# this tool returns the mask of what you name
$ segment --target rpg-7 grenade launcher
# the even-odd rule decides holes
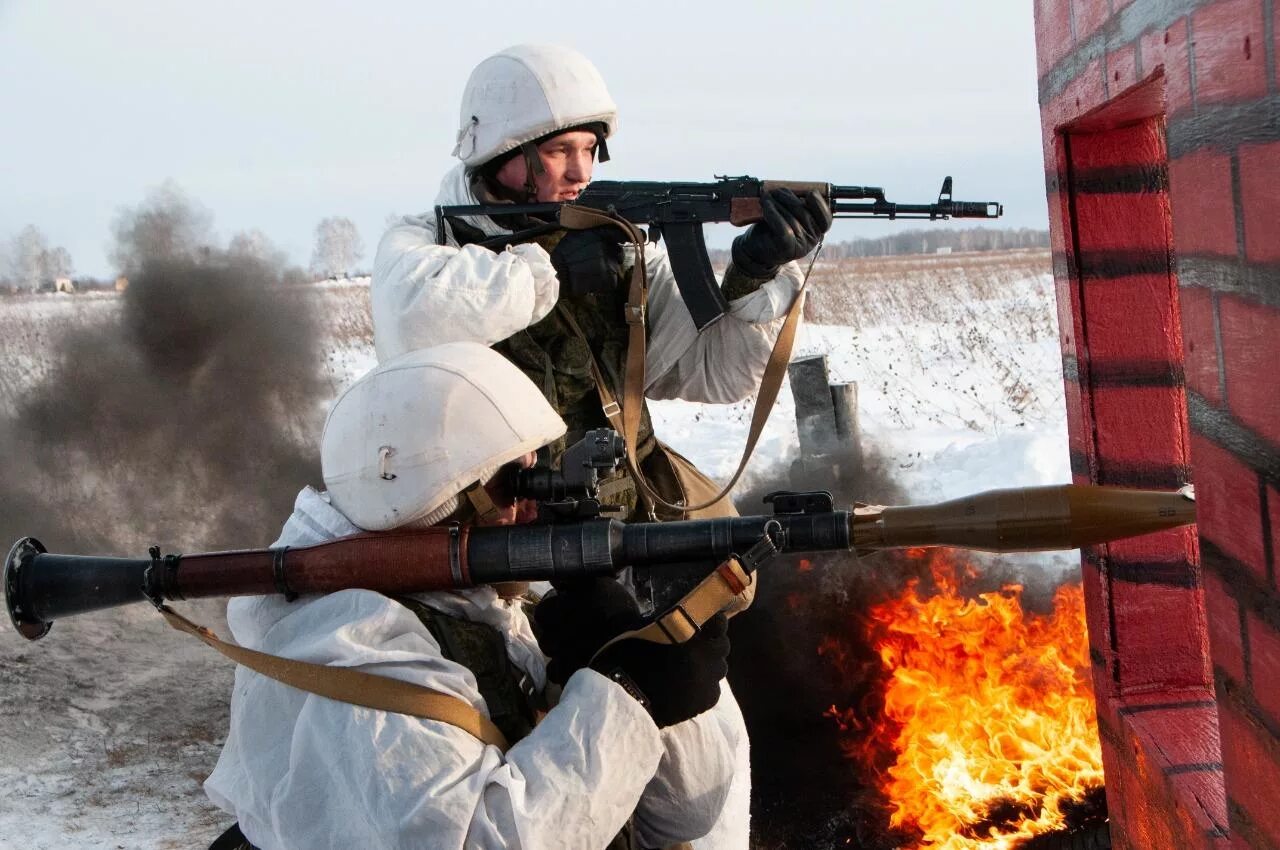
[[[829,492],[775,492],[766,498],[774,514],[635,525],[606,517],[596,497],[599,478],[613,469],[622,456],[620,437],[609,428],[591,432],[563,457],[562,472],[544,468],[510,473],[515,492],[537,495],[541,506],[539,522],[531,525],[465,528],[456,526],[360,534],[309,547],[162,556],[157,546],[145,560],[52,554],[30,536],[15,542],[4,565],[5,600],[12,622],[23,636],[33,641],[45,635],[56,618],[147,600],[154,602],[219,596],[323,593],[358,587],[394,595],[515,581],[551,581],[626,572],[643,610],[661,615],[722,561],[737,556],[748,573],[764,560],[747,556],[767,541],[769,552],[871,551],[893,548],[947,546],[997,552],[1073,549],[1194,523],[1195,507],[1189,488],[1172,493],[1074,485],[995,490],[931,505],[890,507],[857,505],[850,510],[835,510]]]
[[[646,228],[651,241],[666,238],[676,283],[698,331],[728,312],[728,303],[717,284],[706,249],[702,224],[730,222],[738,227],[762,220],[761,198],[774,189],[788,188],[798,194],[815,191],[825,198],[835,218],[868,218],[901,219],[998,218],[1003,212],[1001,203],[953,201],[951,176],[945,177],[936,203],[902,204],[887,201],[882,187],[838,185],[822,182],[760,180],[749,176],[734,177],[718,176],[714,182],[592,181],[574,202],[554,203],[453,205],[435,207],[438,240],[444,245],[453,221],[471,216],[489,217],[502,227],[513,216],[539,218],[546,223],[475,243],[495,250],[558,230],[561,209],[575,205],[604,211]]]

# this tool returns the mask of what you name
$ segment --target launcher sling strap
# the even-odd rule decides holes
[[[510,747],[506,737],[490,720],[464,700],[418,684],[349,669],[284,658],[223,641],[213,631],[182,616],[167,605],[157,602],[156,607],[173,628],[193,636],[238,664],[290,687],[348,704],[446,723],[504,751]],[[640,629],[618,635],[605,646],[627,639],[638,639],[661,644],[681,644],[694,636],[705,622],[732,602],[749,587],[750,577],[737,558],[731,558],[720,565],[666,614]],[[765,549],[759,543],[743,558],[753,565],[762,553],[767,556],[777,551],[771,540]]]

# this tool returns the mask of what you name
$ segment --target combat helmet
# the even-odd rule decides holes
[[[342,393],[334,403],[324,426],[321,450],[322,475],[333,504],[356,525],[365,530],[377,531],[400,527],[429,517],[454,500],[459,492],[506,464],[561,437],[567,428],[535,385],[503,356],[476,342],[455,342],[409,352],[379,365]]]

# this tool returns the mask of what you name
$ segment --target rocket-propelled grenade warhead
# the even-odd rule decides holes
[[[935,504],[910,506],[856,506],[850,520],[852,541],[856,550],[945,546],[1001,553],[1075,549],[1195,523],[1196,517],[1194,494],[1191,486],[1172,492],[1075,485],[1055,485],[986,491]]]

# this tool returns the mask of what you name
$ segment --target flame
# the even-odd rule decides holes
[[[892,802],[891,826],[914,828],[924,835],[918,847],[939,850],[1016,847],[1022,839],[1063,827],[1062,803],[1080,799],[1104,781],[1089,669],[1082,588],[1078,585],[1058,588],[1050,616],[1026,615],[1021,606],[1022,587],[1013,584],[970,600],[962,596],[949,553],[916,551],[929,559],[938,594],[922,599],[916,580],[897,598],[875,606],[869,613],[874,646],[888,676],[883,714],[868,733],[853,711],[828,710],[843,731],[890,741],[897,760],[884,772],[882,789]]]

